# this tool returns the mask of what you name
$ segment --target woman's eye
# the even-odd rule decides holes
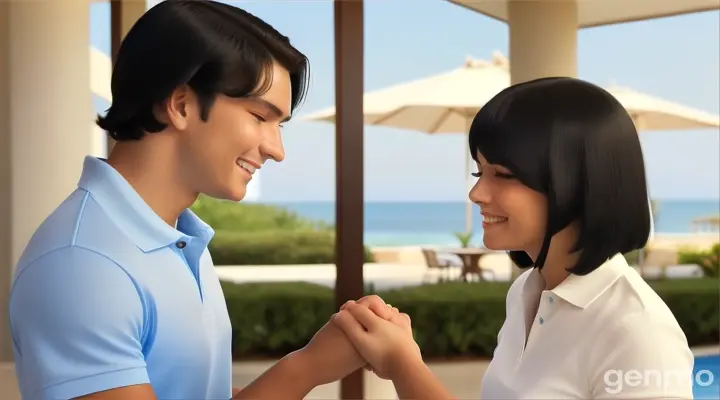
[[[480,178],[482,176],[482,172],[473,172],[475,173],[471,173],[471,176],[478,178]]]
[[[264,122],[267,120],[262,116],[260,115],[255,113],[251,113],[255,118],[258,122]]]

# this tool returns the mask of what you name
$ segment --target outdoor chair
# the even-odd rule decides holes
[[[423,277],[423,283],[427,282],[429,277],[436,273],[440,275],[439,278],[440,281],[446,280],[450,280],[452,269],[456,269],[460,270],[462,268],[462,264],[449,259],[440,259],[436,251],[432,249],[423,248],[422,251],[426,264],[427,268]]]

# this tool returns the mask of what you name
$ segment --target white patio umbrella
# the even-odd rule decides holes
[[[510,84],[507,58],[496,51],[491,61],[467,59],[462,67],[445,73],[367,93],[364,96],[364,124],[399,128],[433,134],[467,134],[473,118],[482,105]],[[303,117],[304,120],[331,122],[335,123],[335,109],[333,107]],[[466,233],[472,230],[472,211],[471,204],[468,200],[466,207]],[[465,170],[468,174],[469,186],[470,158],[469,152],[465,152]]]
[[[430,134],[459,133],[467,134],[471,122],[475,115],[484,104],[510,84],[509,59],[499,52],[495,52],[490,61],[468,59],[463,67],[448,72],[370,92],[364,95],[364,120],[366,124],[420,131]],[[720,116],[707,113],[621,87],[614,86],[607,89],[626,109],[633,118],[639,130],[677,130],[720,127]],[[329,108],[303,117],[304,120],[335,122],[335,108]],[[466,209],[466,230],[470,232],[472,225],[471,205],[468,201]],[[466,173],[470,168],[470,154],[466,151]]]
[[[720,127],[720,116],[709,113],[645,94],[623,87],[612,85],[606,89],[624,106],[635,122],[638,131],[681,130],[685,130]]]

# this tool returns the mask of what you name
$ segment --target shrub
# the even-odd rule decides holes
[[[497,334],[505,319],[505,299],[509,282],[485,282],[466,284],[454,282],[398,289],[378,293],[388,302],[408,313],[412,318],[415,337],[425,357],[440,358],[459,356],[491,357]],[[328,320],[334,309],[333,291],[327,287],[304,283],[264,283],[260,284],[224,284],[226,299],[232,320],[234,336],[233,347],[235,357],[265,356],[277,357],[304,346],[318,329]],[[677,279],[649,283],[671,309],[684,331],[691,346],[717,343],[719,339],[720,290],[715,279]]]
[[[386,301],[411,316],[414,336],[425,357],[479,356],[490,357],[496,345],[496,339],[505,317],[505,301],[509,283],[499,282],[488,282],[476,284],[465,284],[453,282],[433,285],[427,285],[393,290],[379,294]]]
[[[190,209],[198,216],[217,231],[246,232],[251,232],[285,230],[330,230],[329,225],[302,217],[295,213],[277,206],[252,203],[238,203],[215,199],[205,196],[200,196]]]
[[[624,254],[625,259],[628,264],[632,266],[634,265],[638,265],[639,261],[639,256],[640,250],[634,250],[632,251]]]
[[[278,357],[300,348],[326,323],[334,311],[333,291],[329,288],[307,283],[267,283],[233,284],[223,283],[223,288],[233,329],[233,357],[258,356]]]
[[[673,313],[686,335],[688,341],[691,346],[717,344],[720,339],[720,289],[716,278],[690,279],[670,279],[650,282],[650,286],[658,293]]]
[[[720,243],[716,243],[711,249],[698,251],[699,250],[683,250],[678,253],[678,262],[681,264],[695,264],[703,269],[705,276],[712,277],[716,277],[720,276]]]
[[[331,225],[302,217],[295,213],[277,206],[249,203],[237,203],[215,199],[205,196],[200,196],[190,209],[217,231],[209,246],[215,265],[281,265],[304,264],[322,264],[335,263],[335,232]],[[372,256],[369,249],[365,247],[365,262],[372,262]]]
[[[303,230],[277,230],[275,231],[253,232],[242,232],[216,231],[215,236],[208,246],[215,265],[265,265],[320,264],[331,264],[335,262],[335,231]],[[371,251],[365,248],[365,262],[373,262]]]

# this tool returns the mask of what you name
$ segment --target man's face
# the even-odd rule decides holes
[[[273,66],[271,87],[263,95],[256,98],[235,99],[220,94],[210,109],[207,121],[201,121],[197,108],[193,110],[196,115],[188,116],[187,127],[181,144],[182,174],[187,183],[196,191],[216,198],[239,201],[246,195],[247,186],[256,171],[269,159],[281,162],[285,157],[281,134],[281,124],[287,120],[290,114],[291,102],[291,85],[289,72],[276,62]]]

